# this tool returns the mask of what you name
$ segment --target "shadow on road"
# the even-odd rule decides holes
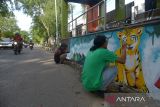
[[[80,82],[78,79],[79,77],[79,73],[74,71],[72,68],[66,65],[59,65],[55,64],[53,58],[53,54],[37,49],[32,50],[32,51],[28,49],[24,49],[21,55],[14,55],[12,50],[0,50],[0,107],[39,107],[43,104],[43,107],[63,107],[65,104],[65,107],[101,107],[102,105],[103,99],[99,98],[98,97],[84,91]]]

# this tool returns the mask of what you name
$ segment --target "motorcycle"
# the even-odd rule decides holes
[[[33,48],[33,44],[29,44],[30,49],[32,50]]]
[[[16,55],[21,53],[22,48],[22,44],[17,42],[14,42],[13,47],[14,45],[14,54]]]

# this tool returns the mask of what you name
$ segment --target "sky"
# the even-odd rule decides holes
[[[70,4],[74,6],[73,13],[73,17],[74,19],[82,14],[82,9],[81,4],[76,3],[72,3]],[[70,14],[69,17],[69,23],[71,20],[72,15],[71,17],[72,14]]]
[[[31,26],[32,20],[33,19],[29,16],[28,16],[21,11],[14,11],[15,16],[17,21],[18,26],[22,29],[21,30],[29,31]]]
[[[14,11],[14,15],[15,14],[18,26],[22,29],[20,30],[30,31],[31,24],[32,22],[32,18],[29,16],[28,16],[21,11],[16,11],[18,10]],[[78,17],[81,13],[82,14],[81,8],[78,7],[82,7],[80,6],[82,5],[75,3],[72,4],[75,5],[74,14],[73,13],[74,18]]]
[[[14,15],[15,14],[18,26],[22,29],[20,30],[30,31],[31,24],[32,22],[32,18],[31,17],[26,15],[21,11],[14,11]],[[73,3],[75,7],[73,13],[74,18],[78,17],[81,13],[82,15],[82,11],[81,6],[80,4]],[[107,12],[108,11],[110,11],[114,9],[115,7],[115,0],[108,0]],[[129,2],[136,1],[136,3],[140,3],[139,4],[144,2],[144,0],[125,0],[125,4],[128,4]]]
[[[117,0],[106,0],[108,1],[107,4],[107,12],[111,11],[115,9],[115,1]],[[143,4],[145,0],[125,0],[125,4],[127,4],[134,1],[135,2],[135,6],[140,5],[142,2]]]

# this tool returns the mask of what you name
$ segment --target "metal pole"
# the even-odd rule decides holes
[[[77,18],[75,21],[75,37],[77,34]]]
[[[55,9],[56,21],[56,40],[57,44],[59,41],[59,37],[57,36],[59,36],[58,33],[58,24],[57,11],[57,0],[55,0]]]
[[[104,2],[103,0],[102,1],[98,3],[92,7],[87,10],[83,13],[74,19],[75,20],[87,13],[89,11],[96,7]],[[69,21],[69,23],[70,23],[70,22]]]
[[[104,9],[105,7],[104,12],[104,31],[106,27],[106,9],[107,5],[106,7],[107,0],[104,0]]]
[[[71,4],[71,9],[72,21],[72,32],[73,30],[73,8]]]
[[[70,22],[72,24],[72,28],[71,31],[72,31],[72,35],[73,35],[73,8],[71,4],[69,4],[70,5],[70,9],[71,9],[71,21],[69,22],[69,25],[70,25]],[[70,28],[70,27],[69,28]],[[69,29],[70,30],[70,29]]]
[[[86,13],[86,34],[88,34],[88,10]]]

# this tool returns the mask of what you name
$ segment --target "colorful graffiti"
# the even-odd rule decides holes
[[[120,58],[122,49],[122,44],[125,42],[127,45],[126,56],[126,62],[127,63],[123,64],[118,63],[117,65],[118,69],[117,81],[124,84],[128,84],[129,86],[134,87],[139,89],[139,91],[144,92],[148,92],[148,90],[145,84],[145,80],[144,82],[142,67],[141,63],[141,59],[140,55],[139,50],[140,39],[143,31],[143,28],[132,28],[130,29],[126,29],[117,33],[118,39],[119,37],[120,45],[121,46],[117,51],[116,49],[116,53]]]
[[[137,27],[126,29],[122,29],[110,32],[99,33],[104,35],[107,37],[111,37],[109,40],[108,49],[114,52],[119,56],[122,54],[120,54],[122,42],[126,42],[127,44],[127,57],[126,62],[123,66],[122,64],[117,64],[118,70],[117,81],[124,83],[139,89],[139,91],[144,92],[148,92],[155,93],[160,92],[159,86],[157,85],[160,77],[160,46],[160,34],[159,30],[160,26],[160,23],[146,25],[142,27]],[[95,36],[96,35],[86,35],[88,36],[83,36],[75,38],[71,38],[70,41],[70,52],[68,55],[68,59],[70,59],[74,60],[83,65],[83,63],[88,52],[90,48],[93,44],[93,40]]]
[[[89,50],[89,47],[91,47],[93,43],[93,40],[95,36],[94,35],[90,35],[85,38],[79,37],[70,39],[70,47],[69,45],[70,49],[70,53],[68,55],[68,59],[71,59],[82,65],[83,65],[85,58]]]

